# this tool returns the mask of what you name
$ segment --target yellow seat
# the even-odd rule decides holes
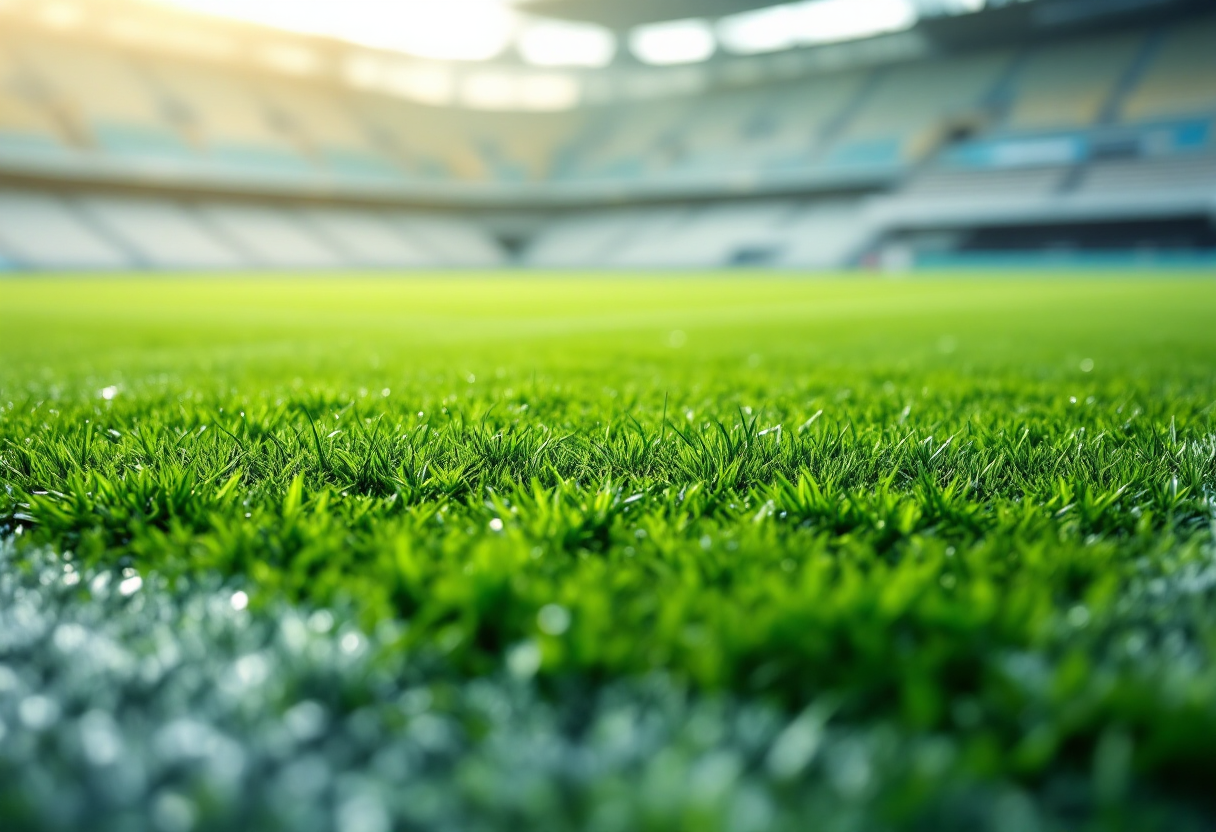
[[[1216,18],[1197,24],[1190,24],[1173,32],[1168,36],[1157,57],[1146,71],[1140,82],[1124,101],[1120,116],[1127,121],[1141,121],[1187,115],[1210,115],[1216,112]]]
[[[1009,116],[1009,126],[1018,129],[1043,129],[1084,127],[1097,120],[1125,69],[1130,65],[1143,41],[1141,35],[1120,35],[1044,47],[1034,52],[1019,73],[1016,83],[1016,98]]]

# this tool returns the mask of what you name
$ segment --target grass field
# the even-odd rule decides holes
[[[352,275],[346,277],[49,278],[0,280],[0,600],[0,828],[13,829],[300,830],[969,830],[1210,829],[1216,821],[1211,779],[1216,753],[1216,285],[1208,275],[864,278]]]

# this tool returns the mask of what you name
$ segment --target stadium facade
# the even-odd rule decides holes
[[[914,27],[844,43],[811,45],[751,56],[723,54],[693,66],[654,67],[621,57],[605,68],[545,71],[508,58],[476,66],[427,61],[120,0],[88,4],[13,0],[0,5],[0,267],[17,270],[536,266],[557,268],[746,266],[807,269],[1013,263],[1216,263],[1216,17],[1209,4],[1160,0],[1032,0],[922,18]],[[643,19],[665,4],[611,4],[619,27]],[[545,0],[558,13],[581,15],[577,1]]]

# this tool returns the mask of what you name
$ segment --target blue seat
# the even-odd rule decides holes
[[[825,160],[825,165],[831,167],[892,167],[902,164],[902,141],[897,138],[883,138],[859,140],[835,147],[830,151]]]
[[[442,160],[427,156],[416,160],[416,172],[420,178],[432,181],[450,180],[454,177],[449,165]]]
[[[306,176],[315,173],[316,169],[303,157],[288,150],[267,146],[243,145],[226,145],[216,145],[208,150],[208,158],[222,168],[244,173],[253,173],[276,176]]]
[[[0,131],[0,153],[28,156],[60,156],[70,153],[70,149],[53,137],[45,134],[22,131]]]
[[[99,147],[107,153],[115,156],[150,157],[176,159],[188,159],[196,155],[195,151],[188,145],[172,130],[151,125],[135,125],[108,123],[93,125],[93,133]]]
[[[601,166],[591,173],[601,178],[614,179],[638,179],[646,172],[643,160],[637,157],[627,157],[611,161]]]
[[[495,179],[502,182],[515,183],[526,182],[529,178],[529,173],[527,169],[524,165],[506,160],[499,160],[492,164],[491,167]]]
[[[788,154],[774,155],[764,159],[760,166],[762,171],[776,173],[804,170],[811,167],[812,159],[810,153],[798,153],[796,154]]]
[[[327,169],[341,177],[355,179],[398,180],[404,178],[402,169],[390,160],[372,153],[344,149],[338,150],[330,149],[322,152],[322,158]]]

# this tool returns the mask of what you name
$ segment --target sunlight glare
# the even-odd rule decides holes
[[[516,27],[516,17],[502,0],[156,0],[201,12],[311,35],[327,36],[370,47],[405,52],[416,56],[444,60],[476,61],[495,57],[506,48]]]
[[[915,24],[918,16],[916,5],[910,0],[808,0],[804,2],[782,4],[727,16],[718,21],[717,34],[722,46],[735,54],[755,54],[794,47],[839,42],[905,30]],[[975,0],[949,0],[956,5]]]
[[[715,51],[715,39],[710,23],[701,19],[688,19],[646,25],[635,28],[630,35],[630,48],[641,61],[654,65],[669,65],[691,63],[707,60]]]

